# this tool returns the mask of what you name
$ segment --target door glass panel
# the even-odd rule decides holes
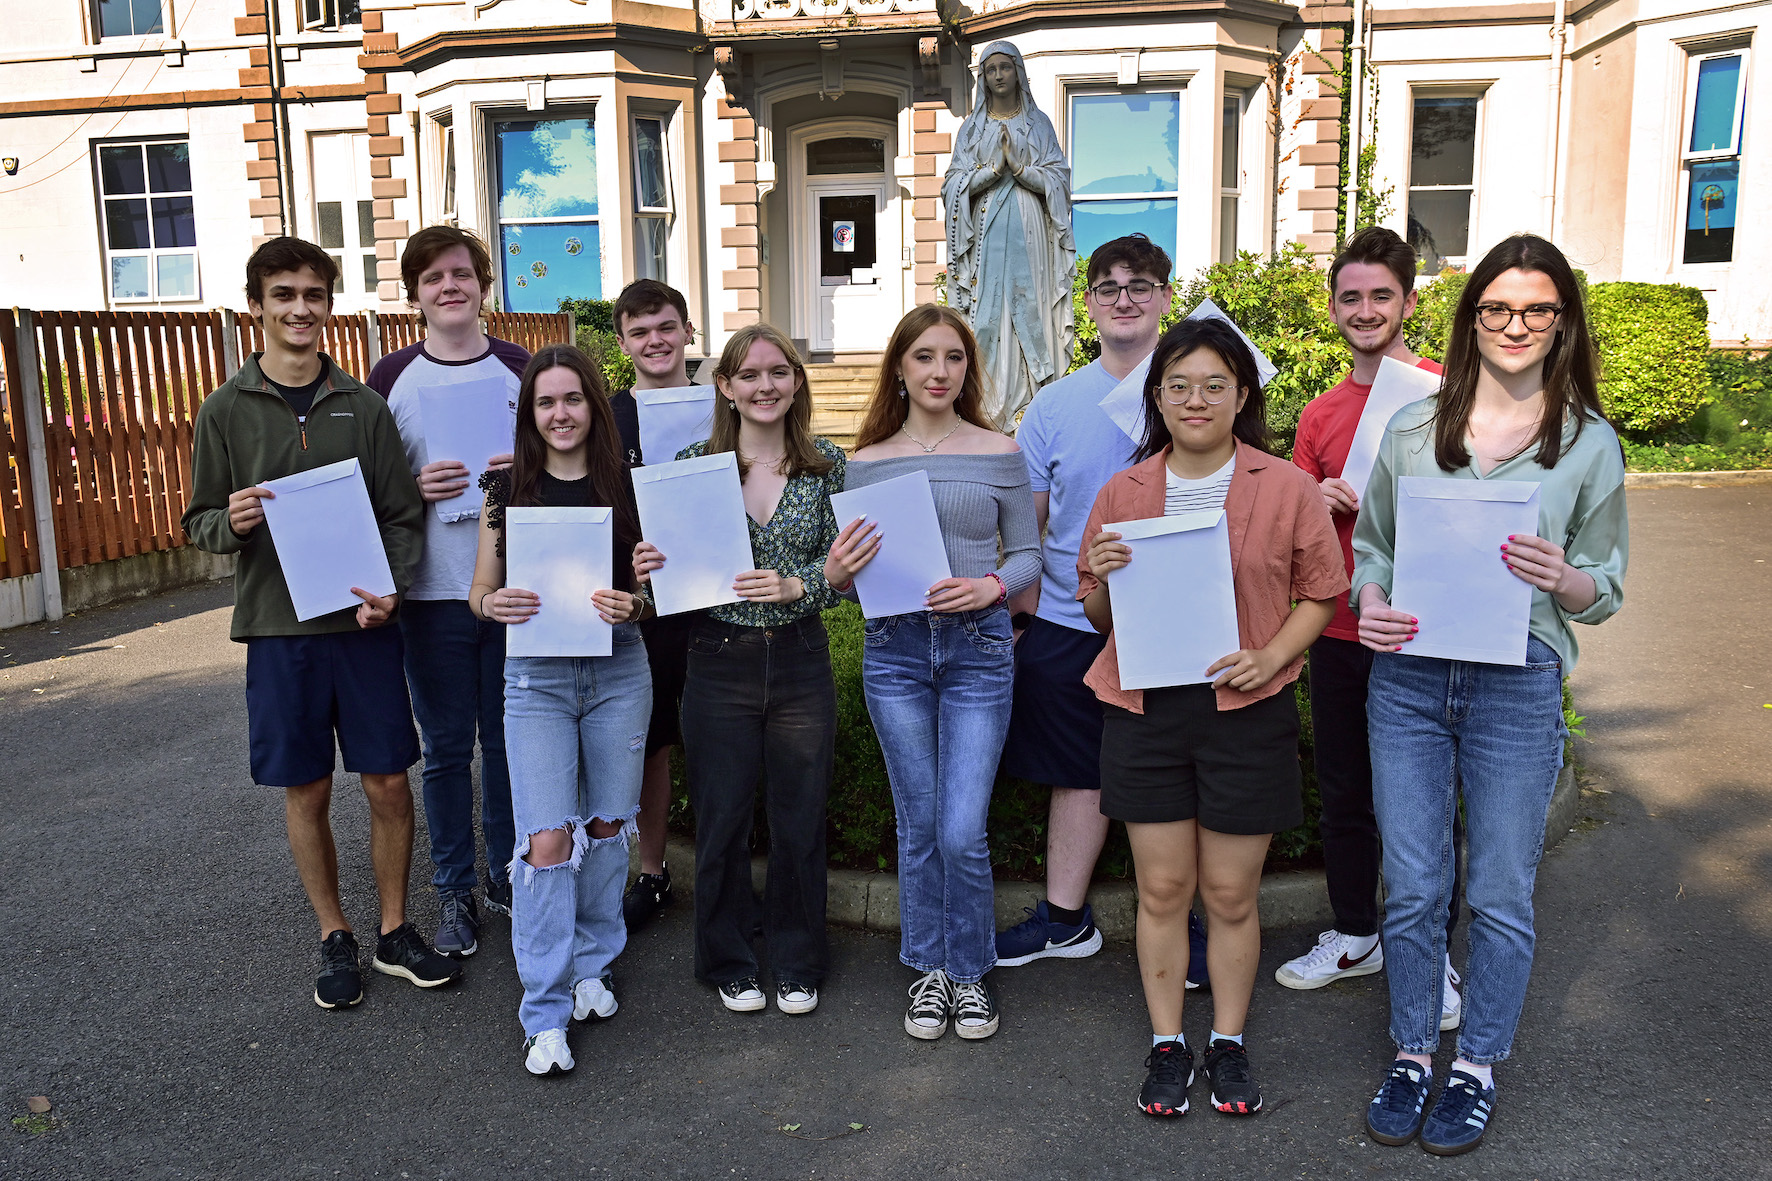
[[[181,247],[196,247],[193,197],[187,196],[154,198],[152,202],[154,244],[156,248]]]
[[[869,194],[822,195],[818,198],[820,245],[820,277],[822,286],[841,285],[851,282],[851,272],[858,269],[872,269],[876,262],[876,196]]]
[[[806,170],[808,176],[859,173],[883,173],[885,169],[884,140],[861,137],[838,137],[813,142],[807,146]]]
[[[145,255],[127,255],[111,257],[112,297],[116,299],[145,299],[149,297],[149,258]]]
[[[104,147],[99,150],[100,169],[103,191],[108,195],[143,193],[146,188],[143,170],[141,148],[132,145],[127,147]]]
[[[157,255],[156,262],[156,276],[160,299],[191,299],[197,296],[195,268],[196,256],[189,254]]]
[[[108,247],[113,250],[150,249],[149,225],[147,201],[143,199],[122,200],[109,200],[105,202],[108,233]]]
[[[188,142],[174,143],[154,143],[145,146],[145,153],[149,186],[153,192],[187,192],[192,189]]]

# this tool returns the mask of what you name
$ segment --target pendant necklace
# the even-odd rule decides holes
[[[961,423],[957,416],[956,421],[944,435],[933,444],[926,445],[909,432],[908,425],[901,425],[901,432],[914,443],[920,447],[925,454],[935,453],[940,444],[953,435]]]

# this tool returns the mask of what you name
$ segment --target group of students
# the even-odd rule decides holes
[[[1478,1145],[1495,1099],[1491,1065],[1509,1055],[1532,961],[1532,886],[1563,742],[1561,683],[1577,654],[1570,623],[1598,623],[1619,609],[1627,549],[1621,452],[1598,404],[1594,355],[1574,274],[1554,245],[1526,234],[1505,240],[1475,267],[1456,310],[1441,391],[1391,420],[1363,501],[1340,473],[1382,358],[1416,362],[1400,332],[1414,305],[1415,254],[1393,232],[1371,228],[1353,237],[1330,269],[1331,310],[1356,360],[1350,376],[1305,409],[1292,463],[1271,454],[1256,356],[1225,320],[1186,319],[1164,333],[1171,260],[1142,234],[1107,242],[1088,261],[1086,311],[1099,328],[1100,358],[1039,392],[1012,438],[988,424],[973,329],[945,306],[917,306],[893,330],[852,454],[813,434],[806,370],[791,341],[766,323],[734,332],[718,357],[710,437],[675,456],[642,455],[633,391],[608,392],[597,365],[571,345],[527,355],[480,330],[491,260],[471,233],[435,226],[412,236],[400,265],[428,339],[381,361],[364,388],[317,351],[336,267],[320,249],[290,237],[266,243],[247,265],[247,292],[267,342],[200,410],[186,531],[201,548],[239,554],[233,637],[247,642],[253,778],[287,788],[290,843],[323,936],[316,1002],[342,1008],[362,998],[357,943],[340,906],[329,822],[333,737],[368,794],[382,926],[372,966],[427,988],[455,979],[478,938],[470,757],[480,741],[487,908],[510,913],[529,1071],[570,1071],[569,1025],[616,1013],[611,967],[635,928],[673,899],[663,855],[671,747],[681,745],[695,823],[694,971],[733,1012],[765,1009],[758,935],[781,1012],[812,1012],[827,973],[825,827],[838,715],[823,610],[854,594],[855,577],[895,539],[833,514],[832,492],[926,472],[952,573],[928,589],[925,610],[866,621],[862,681],[898,816],[902,962],[913,971],[904,1029],[918,1039],[991,1037],[1001,1022],[992,968],[1091,955],[1102,945],[1085,894],[1111,818],[1126,822],[1138,885],[1137,950],[1153,1035],[1137,1105],[1152,1116],[1185,1115],[1196,1059],[1181,1032],[1186,989],[1210,983],[1214,1017],[1202,1064],[1218,1111],[1249,1116],[1263,1106],[1243,1039],[1261,945],[1256,901],[1270,836],[1303,821],[1293,686],[1308,656],[1333,929],[1276,976],[1296,989],[1388,967],[1396,1058],[1366,1115],[1373,1139],[1454,1154]],[[1534,588],[1526,664],[1516,667],[1408,656],[1417,621],[1390,605],[1397,479],[1529,480],[1541,485],[1540,534],[1509,537],[1497,559]],[[1211,684],[1122,689],[1112,625],[1112,577],[1139,549],[1107,525],[1204,509],[1227,514],[1239,645],[1210,668]],[[263,519],[264,480],[346,457],[359,458],[400,595],[297,623]],[[631,484],[635,465],[735,451],[756,567],[734,581],[737,602],[684,617],[657,617],[649,582],[670,558],[642,536]],[[505,658],[503,634],[548,608],[532,590],[505,585],[504,510],[536,505],[611,509],[614,583],[591,597],[614,634],[611,656]],[[997,933],[985,819],[998,768],[1051,787],[1047,896],[1018,926]],[[516,413],[512,454],[431,458],[417,412],[419,389],[493,377]],[[615,301],[614,328],[642,389],[682,386],[692,327],[681,294],[643,279]],[[417,757],[412,714],[423,732],[425,801],[442,916],[434,949],[403,917],[414,817],[405,771]],[[1146,361],[1141,438],[1121,430],[1099,402]],[[1461,840],[1472,916],[1464,993],[1448,957]],[[758,900],[748,848],[759,787],[769,828],[768,884]],[[1459,1054],[1431,1112],[1431,1054],[1456,1026]],[[466,458],[483,467],[484,509],[450,510],[467,486]],[[642,873],[623,897],[630,840],[639,839]]]

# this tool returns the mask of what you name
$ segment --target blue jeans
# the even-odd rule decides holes
[[[505,721],[518,840],[510,866],[513,888],[512,942],[518,972],[524,991],[519,1017],[527,1035],[568,1026],[575,982],[605,975],[627,941],[621,901],[640,790],[651,701],[650,672],[637,625],[616,626],[613,655],[587,658],[511,658],[507,661]],[[567,863],[539,868],[525,862],[532,834],[551,829],[569,829],[574,847]],[[614,835],[597,839],[587,829],[593,819],[622,825]]]
[[[1012,633],[1007,611],[1000,607],[959,614],[915,613],[867,621],[865,629],[863,681],[867,704],[886,762],[898,823],[902,963],[923,972],[943,968],[956,982],[976,982],[995,966],[994,894],[986,829],[989,802],[1013,704],[1014,663]]]
[[[478,621],[464,600],[407,600],[401,605],[400,624],[405,644],[405,671],[422,738],[424,761],[422,793],[434,867],[433,884],[440,894],[470,891],[476,883],[471,767],[477,730],[481,753],[481,825],[486,846],[489,880],[503,882],[515,839],[504,737],[504,697],[505,625]]]
[[[1528,985],[1535,945],[1533,895],[1547,815],[1564,748],[1560,661],[1551,648],[1532,637],[1523,668],[1378,653],[1367,688],[1374,803],[1383,845],[1386,909],[1382,933],[1391,1001],[1391,1037],[1402,1051],[1432,1054],[1437,1048],[1447,911],[1453,894],[1453,819],[1460,785],[1464,798],[1467,857],[1465,896],[1471,915],[1458,1055],[1481,1066],[1508,1058]]]

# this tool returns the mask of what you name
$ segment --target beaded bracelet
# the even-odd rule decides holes
[[[1000,575],[994,572],[991,572],[986,575],[998,583],[999,589],[998,597],[989,605],[993,607],[999,606],[1006,602],[1008,595],[1006,585]]]

